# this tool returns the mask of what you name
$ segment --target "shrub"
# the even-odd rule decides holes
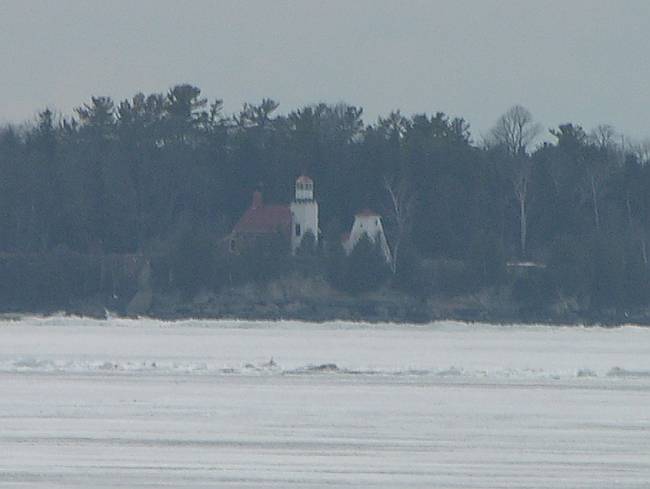
[[[431,295],[433,290],[434,274],[431,266],[427,266],[428,262],[422,259],[417,253],[414,247],[404,244],[398,256],[398,260],[396,268],[396,272],[393,278],[393,285],[394,287],[407,293],[422,298]]]
[[[472,283],[467,284],[468,289],[494,285],[502,283],[506,276],[506,262],[505,253],[501,242],[493,233],[480,233],[473,241],[470,247],[470,254],[468,260],[468,267],[471,277]]]
[[[591,280],[590,253],[589,247],[580,244],[578,240],[568,236],[564,236],[555,240],[550,249],[548,264],[548,270],[554,287],[566,295],[578,298],[584,295],[588,294]]]
[[[386,282],[390,275],[390,270],[388,265],[380,248],[379,239],[374,242],[367,235],[363,235],[359,240],[350,254],[343,262],[344,270],[343,272],[342,289],[352,294],[358,294],[379,289]]]
[[[288,273],[290,269],[289,264],[289,244],[287,239],[279,233],[277,235],[255,239],[252,245],[244,248],[238,260],[234,260],[233,263],[238,265],[242,280],[246,282],[265,283]]]
[[[512,298],[520,305],[522,312],[541,312],[551,305],[556,296],[556,291],[552,280],[546,270],[542,269],[531,269],[526,271],[514,281],[512,288]]]
[[[172,285],[190,297],[203,288],[212,289],[215,285],[215,269],[216,261],[214,240],[208,234],[197,229],[192,229],[182,235],[171,251],[169,262],[173,280]]]
[[[299,246],[296,250],[296,256],[314,256],[317,252],[317,247],[316,238],[311,231],[307,231],[302,238]]]

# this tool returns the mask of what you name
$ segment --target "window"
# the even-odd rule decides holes
[[[229,244],[230,252],[235,252],[236,250],[236,241],[233,239],[231,239]]]
[[[300,237],[301,233],[301,228],[300,224],[296,224],[295,227],[295,233],[296,237]]]

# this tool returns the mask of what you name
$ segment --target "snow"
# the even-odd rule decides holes
[[[151,488],[155,487],[314,488],[336,487],[411,488],[539,488],[648,487],[650,466],[650,329],[629,326],[615,329],[535,326],[497,326],[442,322],[424,326],[384,324],[206,321],[161,322],[148,319],[98,321],[80,318],[32,318],[0,322],[0,487]]]

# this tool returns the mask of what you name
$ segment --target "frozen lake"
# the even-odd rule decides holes
[[[650,328],[626,327],[614,329],[528,326],[506,327],[444,323],[421,326],[195,321],[176,322],[33,318],[0,322],[0,487],[56,487],[331,488],[647,488],[650,480]]]

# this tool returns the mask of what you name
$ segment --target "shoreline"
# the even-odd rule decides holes
[[[339,307],[310,310],[311,314],[306,311],[294,311],[294,314],[285,314],[277,304],[264,304],[260,312],[260,304],[241,304],[239,310],[240,314],[229,314],[227,310],[219,312],[201,307],[190,307],[186,304],[179,307],[155,308],[143,314],[128,314],[93,303],[86,303],[64,308],[50,307],[28,310],[14,310],[0,311],[0,321],[19,321],[30,316],[44,319],[62,317],[99,320],[136,320],[140,319],[167,322],[202,321],[299,322],[309,324],[320,324],[338,322],[373,325],[384,324],[399,325],[428,325],[443,322],[455,322],[469,324],[482,324],[496,326],[535,326],[616,328],[628,326],[641,327],[650,327],[650,316],[638,314],[629,315],[597,314],[581,316],[573,314],[552,316],[496,314],[492,311],[455,311],[455,313],[444,315],[433,314],[427,315],[402,314],[392,315],[383,310],[370,315],[367,307],[362,306],[358,309],[349,309],[347,314],[333,314],[334,310],[341,312]],[[249,311],[241,313],[245,308]]]

